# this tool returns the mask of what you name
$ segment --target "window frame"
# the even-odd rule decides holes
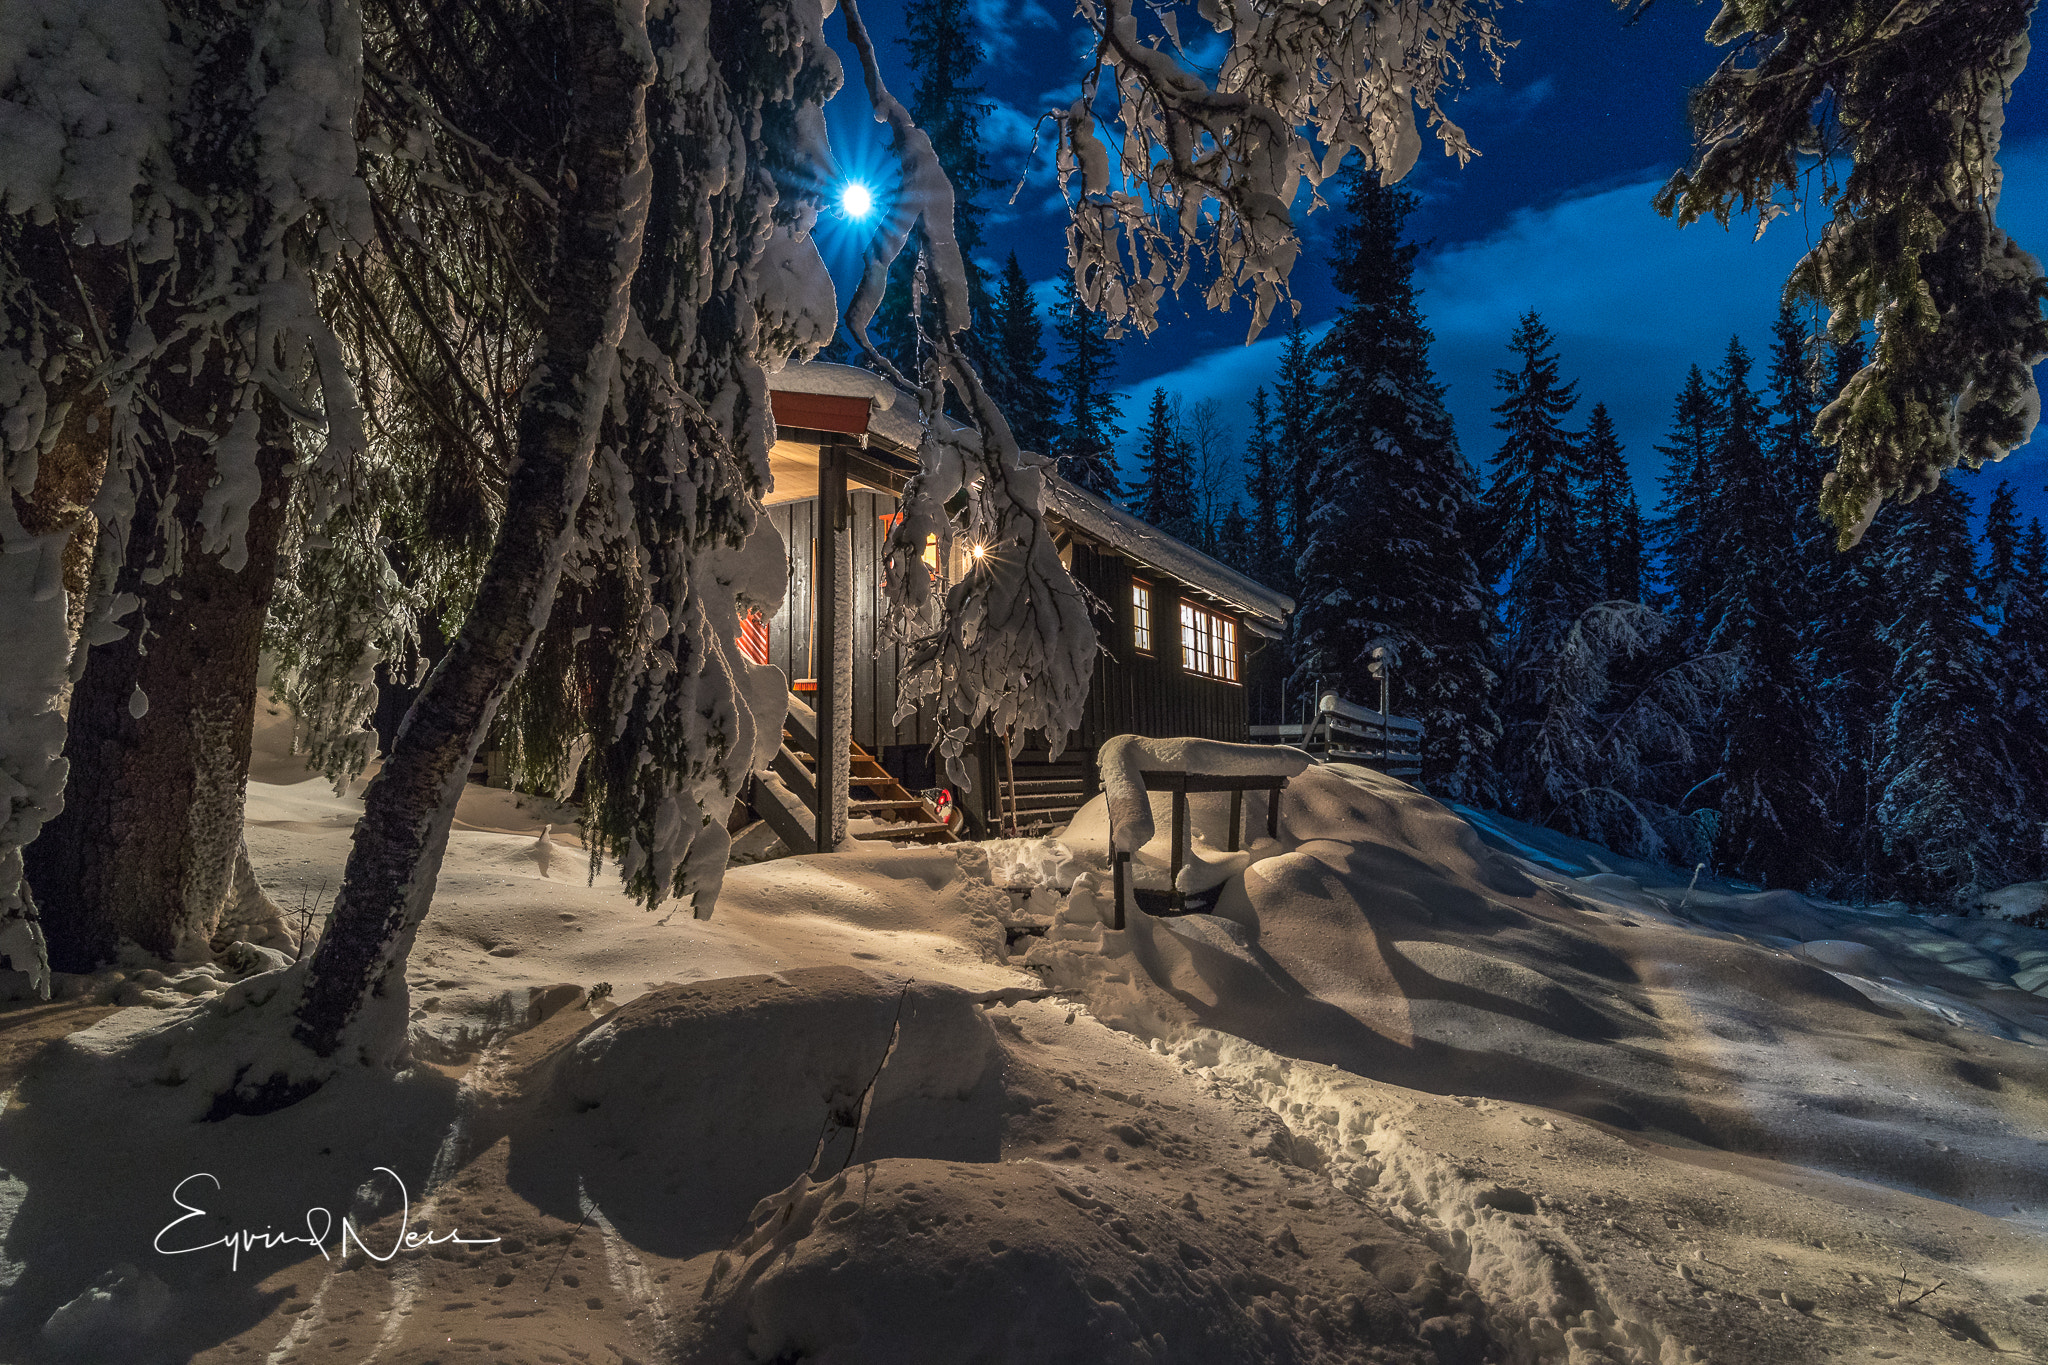
[[[1153,582],[1133,575],[1131,579],[1131,638],[1133,650],[1150,658],[1156,654],[1158,592]],[[1139,594],[1143,594],[1143,603],[1139,601]]]
[[[1180,602],[1181,661],[1183,673],[1234,686],[1242,686],[1238,623],[1234,618],[1182,598]],[[1211,666],[1203,667],[1205,659]]]

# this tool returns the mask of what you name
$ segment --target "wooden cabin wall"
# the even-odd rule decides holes
[[[1147,656],[1133,647],[1131,584],[1136,566],[1122,555],[1076,540],[1071,572],[1108,607],[1108,617],[1098,613],[1095,623],[1106,652],[1099,654],[1082,732],[1071,741],[1071,747],[1094,749],[1117,734],[1132,733],[1155,737],[1197,737],[1236,742],[1249,741],[1246,691],[1241,685],[1186,672],[1181,665],[1179,625],[1180,585],[1162,575],[1135,572],[1152,587],[1154,650]],[[1260,641],[1248,634],[1238,613],[1219,612],[1238,620],[1241,677],[1246,647]],[[1220,609],[1198,597],[1193,600],[1212,612]]]
[[[886,494],[856,489],[849,494],[854,649],[853,740],[878,758],[893,747],[927,749],[936,737],[929,704],[899,726],[892,721],[899,690],[900,648],[881,639],[879,610],[886,529],[881,519],[896,512],[898,500]],[[818,503],[809,499],[770,505],[763,514],[783,536],[789,564],[788,595],[783,610],[770,620],[770,662],[783,669],[793,682],[817,677],[812,637],[815,617],[812,589]],[[815,692],[800,693],[815,704]]]

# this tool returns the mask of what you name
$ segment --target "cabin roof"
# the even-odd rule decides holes
[[[1245,613],[1252,623],[1276,632],[1295,607],[1294,601],[1049,471],[1047,514],[1139,563],[1195,588]],[[881,376],[859,368],[822,362],[792,363],[767,379],[778,426],[877,438],[892,453],[914,458],[923,434],[916,400]]]

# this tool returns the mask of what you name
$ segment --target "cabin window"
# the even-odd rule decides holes
[[[1228,618],[1182,602],[1180,612],[1183,667],[1186,671],[1235,683],[1238,679],[1235,622]]]
[[[1149,584],[1134,579],[1132,586],[1132,635],[1134,648],[1142,652],[1150,653],[1153,649],[1152,632],[1152,590]]]

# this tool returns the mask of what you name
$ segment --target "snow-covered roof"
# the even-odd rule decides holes
[[[922,426],[915,398],[899,390],[886,378],[867,370],[835,363],[815,361],[791,363],[767,378],[769,391],[840,397],[864,397],[870,399],[869,432],[906,451],[915,452],[922,440]]]
[[[1276,630],[1295,606],[1294,600],[1265,586],[1055,474],[1048,482],[1048,513],[1138,561],[1215,596]]]
[[[1296,604],[1290,599],[1054,474],[1048,481],[1048,513],[1135,560],[1192,586],[1244,612],[1255,623],[1277,631]],[[878,374],[851,366],[816,361],[790,364],[768,379],[770,391],[839,397],[864,397],[870,400],[868,431],[904,453],[913,454],[921,443],[922,427],[915,399]]]

